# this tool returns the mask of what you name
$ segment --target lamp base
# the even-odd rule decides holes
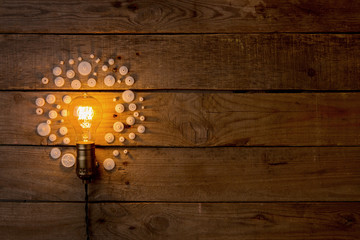
[[[76,143],[77,154],[76,171],[78,177],[83,180],[83,183],[90,183],[93,179],[95,175],[96,170],[95,147],[95,143],[93,142],[80,142]]]

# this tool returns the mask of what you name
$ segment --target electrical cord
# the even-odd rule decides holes
[[[89,228],[89,224],[88,207],[88,185],[89,184],[85,183],[85,215],[86,231],[86,237],[87,235],[86,239],[89,240],[90,240]]]

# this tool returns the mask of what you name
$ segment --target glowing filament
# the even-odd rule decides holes
[[[83,128],[90,128],[91,126],[91,122],[94,116],[94,111],[92,107],[84,106],[79,106],[77,110],[77,114],[79,122],[80,122],[80,126]]]

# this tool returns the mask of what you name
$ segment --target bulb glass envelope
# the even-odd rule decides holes
[[[76,137],[76,143],[81,144],[94,143],[95,139],[95,134],[97,129],[101,122],[102,118],[103,110],[102,112],[102,107],[99,101],[92,97],[86,94],[75,98],[74,98],[70,104],[68,108],[68,118],[75,131]]]

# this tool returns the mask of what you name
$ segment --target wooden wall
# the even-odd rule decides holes
[[[360,235],[360,80],[360,2],[349,0],[336,1],[314,0],[245,0],[225,1],[215,0],[153,1],[131,0],[124,1],[92,0],[36,1],[0,0],[0,239],[138,239],[358,239]],[[60,91],[52,84],[43,86],[40,80],[43,74],[49,74],[55,63],[72,57],[87,56],[91,53],[105,57],[120,57],[135,75],[136,83],[132,89],[146,98],[147,132],[138,141],[127,144],[130,154],[115,158],[117,169],[109,173],[100,167],[96,181],[89,185],[89,193],[85,196],[84,186],[76,176],[74,169],[65,169],[59,162],[49,159],[50,144],[35,134],[34,98],[53,92],[56,96],[71,92],[70,84]],[[116,149],[123,150],[124,146],[108,145],[100,138],[97,156],[100,163]],[[123,90],[99,85],[94,95],[110,100]],[[89,199],[89,223],[85,222],[85,197]],[[72,146],[60,146],[63,152],[75,152]],[[104,128],[112,125],[105,121]]]

